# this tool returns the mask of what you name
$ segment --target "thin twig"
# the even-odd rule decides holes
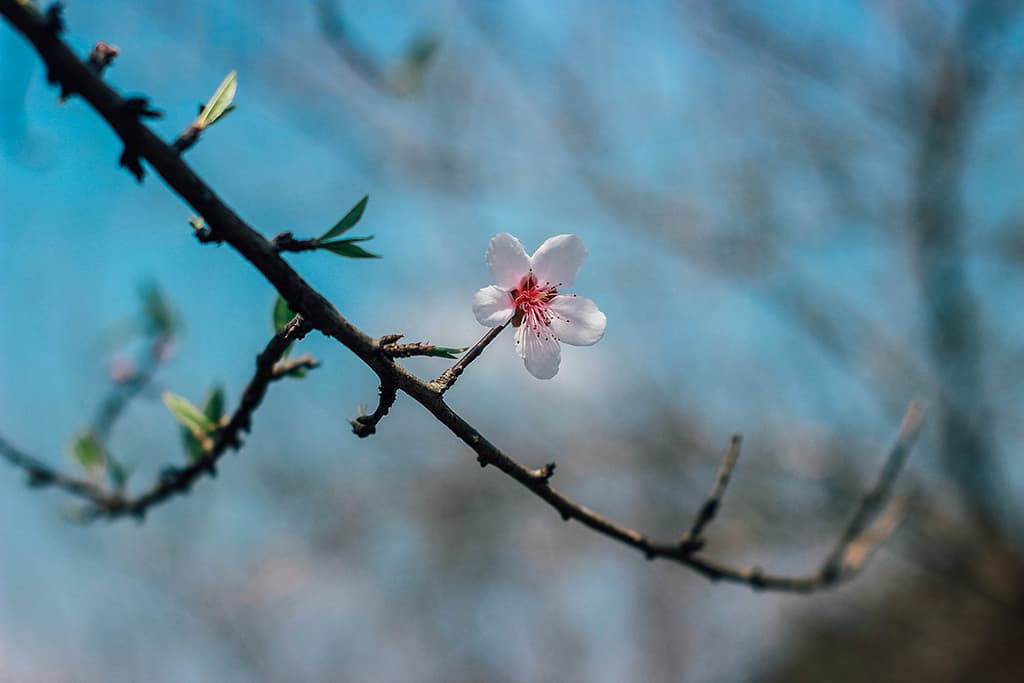
[[[690,528],[682,537],[679,542],[682,549],[693,553],[703,549],[706,543],[702,536],[703,531],[716,516],[723,496],[739,456],[742,437],[737,434],[732,437],[730,445],[725,455],[716,480],[708,496],[694,520]]]
[[[289,377],[294,377],[301,378],[306,372],[320,367],[320,362],[311,355],[307,354],[298,358],[281,361],[274,366],[270,380],[275,381]]]
[[[140,119],[148,112],[143,99],[131,105],[87,68],[58,36],[51,23],[35,9],[15,0],[0,0],[0,13],[31,42],[48,67],[51,80],[78,93],[105,119],[125,143],[126,166],[141,180],[142,168],[138,160],[144,158],[175,192],[205,218],[217,240],[227,242],[256,267],[298,313],[314,327],[347,347],[377,374],[383,386],[393,386],[411,396],[475,452],[481,466],[494,465],[557,510],[565,520],[574,519],[598,533],[636,549],[650,559],[663,558],[675,561],[710,579],[743,584],[756,589],[807,593],[839,584],[853,574],[835,569],[832,555],[817,573],[804,576],[771,575],[756,567],[743,569],[718,563],[684,548],[678,541],[660,543],[639,532],[617,524],[579,504],[549,485],[552,468],[528,469],[498,449],[445,403],[442,396],[469,362],[504,328],[495,328],[435,383],[420,379],[380,352],[379,342],[348,321],[282,259],[275,247],[232,211],[171,147],[160,140]],[[920,409],[912,405],[900,436],[878,482],[839,541],[840,558],[877,517],[877,510],[909,450],[920,423]],[[156,487],[149,495],[159,498],[187,489],[193,480],[214,463],[210,456],[192,466],[188,477],[175,472],[167,485]],[[233,418],[226,430],[240,431],[241,424]],[[214,448],[226,448],[223,433]],[[261,397],[267,378],[257,392]],[[248,414],[235,417],[247,421]]]
[[[299,252],[316,250],[321,246],[316,239],[296,239],[292,232],[282,232],[275,236],[270,242],[278,252]]]
[[[492,328],[451,367],[444,371],[435,383],[442,394],[452,387],[468,365],[481,355],[485,348],[508,326],[509,321],[496,327]]]
[[[866,530],[878,517],[881,510],[889,499],[892,487],[919,433],[924,414],[922,405],[914,401],[909,407],[902,421],[899,436],[874,486],[864,497],[855,513],[839,538],[834,548],[825,561],[822,568],[822,575],[840,575],[844,570],[844,562],[848,548],[864,534]]]
[[[398,386],[392,382],[382,380],[379,390],[379,399],[377,409],[371,415],[361,415],[350,421],[354,433],[362,439],[375,433],[377,425],[386,415],[397,399]]]

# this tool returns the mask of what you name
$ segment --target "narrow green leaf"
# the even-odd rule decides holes
[[[306,378],[308,375],[308,368],[301,366],[296,366],[287,372],[288,377],[301,380]]]
[[[285,299],[279,294],[273,307],[273,323],[275,333],[279,332],[284,329],[287,324],[294,318],[295,314],[291,309]]]
[[[96,471],[105,467],[107,460],[104,447],[96,434],[90,430],[79,434],[71,444],[71,452],[75,460],[85,469],[91,471]]]
[[[348,258],[381,258],[379,255],[369,252],[358,246],[355,242],[364,241],[369,238],[358,238],[325,243],[318,245],[318,249],[323,249]]]
[[[343,234],[356,225],[361,219],[369,199],[367,194],[336,224],[328,231],[316,240],[318,243],[327,241]]]
[[[217,89],[209,101],[202,109],[196,121],[196,126],[201,130],[211,125],[224,116],[231,106],[237,90],[237,72],[232,70]]]
[[[215,425],[219,424],[224,414],[225,400],[225,395],[222,387],[218,386],[212,389],[205,401],[203,411],[207,418]]]
[[[175,418],[187,429],[198,438],[208,434],[214,430],[215,426],[206,415],[185,398],[170,392],[164,392],[162,396],[165,405]]]
[[[458,348],[448,347],[441,347],[435,346],[431,351],[429,355],[435,357],[450,359],[457,359],[457,354],[463,353],[468,350],[469,347]]]

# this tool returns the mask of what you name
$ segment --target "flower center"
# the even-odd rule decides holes
[[[540,286],[536,276],[531,272],[521,278],[519,286],[511,290],[510,295],[516,308],[516,312],[512,321],[513,325],[517,327],[525,321],[531,326],[535,327],[540,324],[549,325],[551,317],[549,302],[557,295],[557,288],[546,282],[544,286]]]

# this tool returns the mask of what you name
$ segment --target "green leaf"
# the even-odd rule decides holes
[[[164,402],[182,425],[182,441],[188,462],[194,462],[202,458],[212,444],[209,435],[218,425],[223,416],[225,401],[223,389],[216,386],[209,394],[204,404],[203,412],[199,412],[187,399],[165,392]]]
[[[182,439],[187,461],[191,463],[198,461],[205,455],[205,450],[199,439],[190,431],[186,427],[181,427]]]
[[[342,235],[356,225],[361,219],[369,199],[367,194],[336,224],[328,231],[316,240],[318,243],[323,242]]]
[[[429,355],[435,357],[450,359],[457,359],[457,354],[463,353],[468,350],[469,347],[458,348],[448,347],[443,347],[435,346],[431,351]]]
[[[97,471],[105,467],[107,458],[103,445],[95,433],[90,430],[78,435],[71,445],[71,452],[76,461],[85,469],[91,471]]]
[[[288,377],[301,380],[306,378],[308,375],[308,368],[301,366],[297,366],[288,371],[287,375]]]
[[[218,386],[211,390],[204,404],[203,412],[210,421],[215,425],[219,424],[224,414],[225,400],[224,392],[222,387]]]
[[[206,415],[185,398],[170,392],[164,392],[162,398],[167,408],[178,421],[197,438],[207,435],[214,430],[215,426]]]
[[[323,249],[348,258],[382,258],[378,255],[367,251],[354,243],[365,241],[372,238],[354,238],[338,241],[318,244],[318,249]]]
[[[273,310],[273,323],[275,333],[279,332],[284,329],[287,324],[294,318],[295,314],[291,309],[285,299],[279,294],[275,302]]]
[[[146,334],[155,337],[173,335],[179,326],[178,316],[169,302],[157,285],[151,283],[143,286],[142,292],[143,302],[143,326]]]
[[[227,114],[232,108],[232,102],[235,96],[237,88],[237,72],[232,70],[217,89],[209,101],[202,109],[196,121],[196,126],[201,130],[213,124]]]

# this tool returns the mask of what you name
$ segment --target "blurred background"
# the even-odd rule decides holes
[[[491,235],[511,231],[532,250],[553,233],[579,233],[591,251],[574,290],[595,300],[609,319],[607,337],[593,348],[564,347],[561,373],[549,383],[532,379],[512,352],[511,334],[499,338],[450,393],[451,405],[498,445],[529,466],[557,461],[556,485],[600,514],[663,538],[678,535],[697,511],[733,432],[744,434],[744,452],[707,548],[712,557],[777,572],[813,572],[880,466],[910,398],[928,405],[926,429],[897,490],[909,500],[906,522],[858,579],[835,591],[801,598],[712,583],[572,525],[492,467],[481,471],[469,451],[414,403],[402,397],[375,437],[357,440],[347,421],[377,397],[376,376],[342,348],[315,334],[299,345],[324,363],[306,379],[273,385],[242,451],[224,460],[218,476],[136,522],[75,524],[73,501],[58,492],[29,490],[21,471],[0,469],[0,682],[85,681],[1012,681],[1024,666],[1024,465],[1020,457],[1024,319],[1015,312],[1024,288],[1019,83],[1024,71],[1024,7],[1009,1],[714,2],[307,0],[303,2],[112,2],[68,2],[68,40],[84,55],[100,39],[122,48],[106,79],[127,93],[146,93],[167,115],[154,126],[168,141],[179,135],[228,71],[239,70],[238,110],[186,154],[202,176],[264,235],[318,236],[368,192],[370,203],[359,229],[382,261],[354,261],[316,252],[287,259],[363,330],[452,346],[468,346],[483,333],[469,307],[473,292],[491,282],[482,257]],[[37,56],[4,24],[0,28],[0,435],[54,465],[75,472],[68,445],[151,341],[131,334],[144,292],[158,286],[179,321],[154,376],[110,431],[108,446],[132,471],[129,490],[145,488],[165,465],[185,462],[179,429],[158,398],[167,389],[196,401],[220,384],[233,407],[271,333],[272,288],[230,248],[198,245],[187,222],[192,212],[152,174],[141,187],[117,165],[120,142],[79,99],[58,105]],[[412,370],[434,378],[446,361],[415,358]]]

